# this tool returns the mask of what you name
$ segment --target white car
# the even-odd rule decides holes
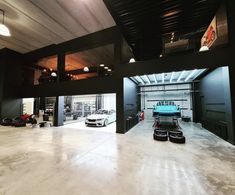
[[[85,124],[88,126],[106,126],[111,123],[116,121],[116,114],[115,110],[107,110],[101,109],[88,116],[87,117],[85,121]]]

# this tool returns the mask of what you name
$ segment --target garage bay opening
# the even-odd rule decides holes
[[[116,94],[95,94],[91,95],[84,95],[64,96],[64,125],[69,128],[74,128],[88,130],[94,130],[110,132],[116,132]]]

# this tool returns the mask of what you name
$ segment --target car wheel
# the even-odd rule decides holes
[[[108,125],[108,121],[107,118],[104,122],[104,126],[107,126]]]
[[[185,137],[183,136],[170,135],[169,138],[170,141],[174,143],[183,144],[185,143]]]
[[[161,141],[167,141],[168,139],[168,138],[167,134],[158,134],[154,133],[153,136],[154,140]]]
[[[178,130],[171,130],[170,132],[169,130],[169,135],[178,136],[183,136],[183,132]]]
[[[154,132],[156,134],[163,134],[167,135],[167,130],[161,129],[155,129]]]

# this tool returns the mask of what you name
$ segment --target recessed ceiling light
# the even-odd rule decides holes
[[[162,55],[161,53],[159,56],[160,58],[164,56]]]
[[[111,72],[113,70],[109,69],[107,71]]]
[[[104,68],[105,69],[107,69],[105,70],[109,69],[106,65]]]
[[[104,67],[105,65],[104,64],[100,64],[100,67]]]

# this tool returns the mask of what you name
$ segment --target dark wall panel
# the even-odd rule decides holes
[[[124,92],[123,96],[124,100],[124,115],[126,122],[125,132],[126,131],[127,131],[138,122],[136,118],[137,112],[138,103],[137,98],[138,87],[137,86],[133,81],[128,78],[124,78],[124,84],[123,82],[124,88]],[[131,119],[130,117],[130,120],[126,120],[129,116],[134,117]]]
[[[0,118],[7,117],[13,117],[21,114],[22,108],[22,101],[19,97],[18,91],[21,89],[22,72],[21,70],[23,61],[22,55],[18,53],[8,49],[4,49],[0,51],[1,59],[1,68],[0,87]]]
[[[207,129],[216,134],[222,138],[231,142],[233,142],[233,129],[231,111],[231,101],[229,81],[228,72],[228,67],[220,67],[211,72],[203,78],[201,79],[200,86],[200,94],[201,114],[200,112],[202,125]],[[200,109],[197,110],[200,111]]]

